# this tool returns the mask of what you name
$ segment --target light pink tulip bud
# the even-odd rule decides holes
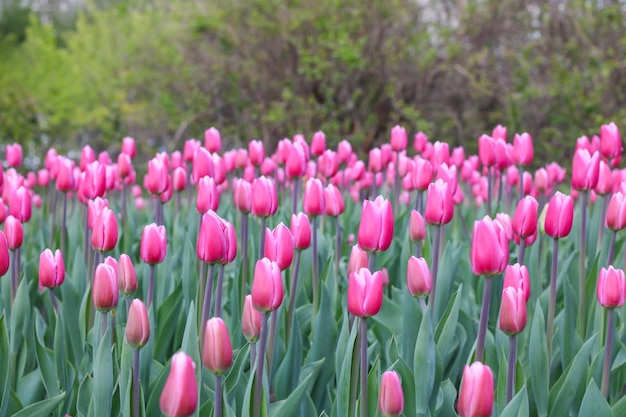
[[[479,157],[480,161],[483,166],[490,167],[496,165],[497,161],[496,146],[496,141],[491,137],[484,134],[478,138],[478,149]]]
[[[301,212],[297,214],[292,214],[290,229],[293,236],[294,242],[294,248],[298,250],[302,250],[306,249],[310,246],[311,236],[311,226],[308,218],[306,214]]]
[[[513,217],[512,224],[513,233],[518,236],[525,238],[534,234],[537,230],[538,208],[538,202],[533,196],[527,196],[519,201]]]
[[[408,261],[407,272],[407,287],[411,295],[415,297],[424,297],[428,295],[432,288],[432,279],[429,266],[424,258],[420,257],[411,256]]]
[[[400,378],[397,372],[393,371],[385,371],[382,376],[379,391],[378,408],[379,412],[385,417],[393,417],[401,415],[404,409],[404,396]]]
[[[42,287],[52,288],[60,286],[63,283],[65,275],[65,268],[63,258],[61,252],[57,249],[54,254],[50,249],[46,249],[40,254],[39,269],[39,285]]]
[[[192,168],[191,180],[193,184],[197,184],[200,179],[206,176],[212,177],[214,174],[214,164],[213,159],[211,153],[207,149],[203,147],[198,147],[194,153]]]
[[[475,275],[492,276],[503,272],[508,263],[509,255],[509,245],[504,230],[499,227],[489,216],[485,216],[482,220],[475,221],[472,238],[471,255],[471,259],[472,271]]]
[[[264,256],[272,261],[276,262],[282,272],[291,265],[293,259],[294,245],[294,240],[291,231],[282,222],[272,231],[268,228],[265,229],[266,236],[264,250]]]
[[[208,370],[217,375],[221,375],[232,366],[233,358],[233,351],[231,342],[226,325],[220,317],[213,317],[206,322],[204,337],[204,342],[202,356],[202,360],[203,364]]]
[[[15,189],[9,197],[9,214],[15,217],[23,223],[27,223],[30,219],[32,214],[32,198],[31,191],[21,185]]]
[[[492,137],[497,140],[499,139],[505,141],[507,140],[507,128],[499,124],[493,129],[492,133]]]
[[[8,247],[10,250],[14,251],[22,246],[23,238],[23,228],[21,223],[18,219],[11,215],[10,215],[5,219],[4,226],[4,234],[5,234]]]
[[[251,295],[246,295],[244,299],[244,304],[242,316],[242,332],[249,343],[253,343],[259,340],[262,322],[262,313],[253,307]]]
[[[346,140],[342,140],[338,145],[338,149],[337,151],[339,158],[340,163],[345,164],[347,163],[352,153],[352,148],[350,143]]]
[[[92,299],[94,307],[101,312],[107,312],[116,307],[118,300],[118,289],[116,272],[114,271],[113,267],[105,263],[101,263],[96,268],[94,276],[92,291]]]
[[[264,145],[262,141],[254,140],[248,143],[248,152],[251,164],[255,166],[260,166],[262,163],[265,157]]]
[[[252,215],[259,217],[268,217],[273,215],[276,213],[278,204],[276,189],[274,183],[266,177],[262,176],[254,180],[251,191],[252,198],[251,203]]]
[[[394,221],[393,210],[389,201],[379,195],[374,202],[367,200],[363,201],[361,221],[359,225],[358,236],[359,247],[364,250],[377,252],[387,250],[392,243],[394,230]]]
[[[324,189],[325,213],[327,216],[336,217],[344,212],[345,206],[343,196],[340,190],[332,184],[328,184]]]
[[[424,217],[427,223],[432,224],[440,225],[449,223],[453,217],[454,207],[452,192],[450,185],[441,179],[429,185],[428,190]]]
[[[198,405],[198,390],[195,371],[196,366],[192,359],[188,355],[183,352],[178,352],[172,358],[170,372],[162,391],[159,404],[161,412],[168,417],[187,417],[191,415],[195,412]]]
[[[195,152],[201,145],[201,144],[198,140],[194,139],[190,139],[186,141],[185,142],[183,150],[183,159],[188,163],[193,161]]]
[[[626,282],[623,269],[615,269],[612,265],[607,268],[602,268],[598,276],[597,289],[597,296],[598,300],[603,307],[610,309],[623,306],[626,292]]]
[[[74,176],[74,162],[63,156],[59,156],[57,159],[57,165],[55,170],[56,174],[56,187],[58,191],[65,192],[71,191],[75,190],[77,186],[77,182]]]
[[[545,221],[545,233],[556,239],[566,237],[570,232],[573,224],[574,206],[574,202],[572,198],[557,191],[550,201],[547,209]]]
[[[610,159],[617,157],[621,154],[622,149],[622,145],[620,132],[618,128],[614,122],[609,123],[611,124],[606,125],[602,125],[600,131],[600,151],[603,157]]]
[[[163,159],[158,157],[155,157],[149,161],[145,184],[146,189],[152,194],[158,195],[165,192],[170,185],[170,179],[167,165]]]
[[[127,342],[133,348],[138,349],[144,346],[150,338],[150,326],[147,309],[144,303],[140,299],[136,298],[130,304],[125,334]]]
[[[409,228],[409,232],[410,240],[414,242],[419,242],[423,241],[426,237],[426,229],[424,220],[420,213],[416,210],[412,210],[410,214]]]
[[[326,150],[326,138],[324,132],[318,131],[313,135],[310,150],[312,155],[320,157]]]
[[[392,128],[390,136],[390,143],[393,151],[398,152],[406,150],[408,141],[406,130],[402,126],[397,125]]]
[[[132,160],[136,155],[136,146],[135,141],[133,138],[129,137],[125,137],[122,141],[121,149],[121,153],[128,155]]]
[[[609,203],[606,215],[606,224],[609,229],[616,231],[626,228],[626,199],[623,193],[618,191],[618,192],[612,195]]]
[[[121,254],[119,258],[118,267],[118,286],[119,290],[127,296],[134,292],[137,288],[137,284],[136,273],[134,266],[130,257],[126,254]]]
[[[158,264],[163,262],[167,253],[167,245],[166,230],[164,226],[158,226],[154,223],[147,225],[143,229],[140,247],[140,256],[143,262],[150,264]]]
[[[524,301],[527,302],[530,296],[530,284],[529,273],[527,267],[518,263],[507,266],[505,271],[503,288],[510,287],[522,290],[524,295]]]
[[[172,175],[172,183],[173,191],[180,192],[185,190],[187,183],[187,174],[185,170],[182,166],[178,166],[180,167],[175,168]]]
[[[304,212],[309,216],[313,217],[323,215],[325,212],[325,201],[324,188],[321,180],[314,178],[309,178],[305,186],[303,204]]]
[[[299,178],[305,175],[306,167],[307,163],[306,154],[304,148],[298,144],[293,144],[290,149],[285,165],[285,171],[288,177],[293,178]]]
[[[515,164],[525,166],[532,164],[534,157],[534,149],[533,145],[532,138],[528,133],[525,132],[521,134],[516,134],[514,137],[513,159]]]
[[[202,218],[197,240],[196,250],[198,258],[204,262],[212,264],[218,263],[227,257],[228,245],[225,226],[221,218],[213,211],[209,210]]]
[[[265,257],[257,261],[255,268],[254,276],[251,291],[253,306],[257,309],[263,311],[272,311],[278,309],[282,303],[284,295],[284,291],[283,286],[280,268],[276,263]]]
[[[210,210],[217,211],[219,207],[219,202],[220,198],[215,181],[210,176],[203,176],[197,183],[197,189],[196,208],[199,213],[205,213]]]
[[[348,284],[348,309],[351,314],[360,317],[369,317],[378,313],[382,305],[383,282],[381,273],[378,271],[372,274],[370,270],[366,268],[362,268],[358,271],[350,274]]]
[[[595,188],[598,182],[600,162],[600,154],[595,152],[592,156],[587,150],[577,150],[574,155],[572,171],[572,187],[579,191],[589,190]]]
[[[494,396],[494,386],[493,375],[489,367],[479,362],[475,362],[470,366],[464,366],[463,377],[459,393],[459,399],[457,405],[457,409],[460,417],[488,417],[492,416]]]
[[[422,132],[420,131],[414,135],[414,138],[413,147],[416,152],[421,153],[423,152],[429,140],[427,136]]]
[[[15,168],[19,167],[22,164],[23,154],[21,145],[17,143],[11,144],[6,144],[6,160],[9,166]]]
[[[118,225],[116,216],[108,207],[104,207],[98,214],[95,220],[92,231],[91,240],[92,248],[97,251],[104,252],[112,250],[117,243],[118,237]]]
[[[205,131],[205,135],[204,146],[208,151],[213,153],[220,152],[222,146],[221,139],[221,135],[219,131],[214,126]]]
[[[527,315],[526,302],[523,290],[518,288],[510,287],[505,287],[502,294],[500,313],[499,326],[502,331],[509,335],[516,335],[523,331],[527,322]]]
[[[613,176],[610,168],[608,164],[603,161],[600,161],[598,180],[597,184],[594,190],[597,194],[602,195],[606,195],[611,193],[613,188]]]
[[[247,181],[242,179],[236,178],[233,183],[233,200],[236,207],[243,213],[248,213],[251,211],[252,197],[252,184]]]

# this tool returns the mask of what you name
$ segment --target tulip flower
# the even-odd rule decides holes
[[[587,191],[596,187],[598,181],[599,171],[600,154],[598,153],[590,154],[588,150],[584,149],[580,149],[575,152],[573,161],[572,174],[572,187],[579,191]]]
[[[551,199],[546,212],[545,223],[545,233],[555,239],[559,239],[567,236],[570,232],[572,227],[574,211],[574,203],[572,198],[557,191]]]
[[[135,298],[130,305],[125,333],[127,343],[133,348],[138,349],[144,346],[150,338],[150,325],[147,310],[145,304],[140,299]]]
[[[502,331],[510,335],[515,335],[519,333],[525,328],[527,319],[525,294],[522,288],[505,287],[503,291],[500,312],[500,317],[499,326]],[[510,359],[514,361],[515,357]]]
[[[166,230],[164,226],[157,226],[154,222],[144,227],[141,240],[140,249],[140,256],[142,261],[150,265],[150,278],[148,290],[147,305],[149,309],[153,299],[154,277],[154,265],[164,262],[167,252],[167,243]]]
[[[265,218],[273,215],[276,213],[278,204],[275,186],[273,182],[266,177],[262,176],[254,180],[251,190],[251,211],[254,216]]]
[[[525,239],[537,233],[538,204],[537,200],[531,196],[526,196],[520,200],[515,211],[512,222],[512,230],[515,236],[518,237],[520,242],[518,260],[520,264],[524,264],[525,243]]]
[[[308,219],[307,215],[301,212],[297,214],[292,214],[290,228],[294,241],[294,248],[297,250],[302,250],[306,249],[310,246],[311,236],[311,226]]]
[[[118,267],[118,286],[119,290],[127,296],[134,292],[137,288],[137,283],[136,272],[134,266],[130,257],[126,254],[121,254],[119,258]]]
[[[106,252],[112,250],[117,243],[118,237],[118,228],[117,219],[114,213],[108,207],[104,207],[98,214],[95,220],[92,231],[91,240],[91,244],[93,249],[100,252]]]
[[[440,179],[429,185],[425,210],[424,217],[428,224],[441,225],[449,223],[453,217],[454,205],[452,197],[452,191],[448,183]]]
[[[202,361],[204,366],[210,371],[215,374],[221,375],[232,365],[233,359],[233,351],[227,327],[222,319],[218,317],[213,317],[206,322],[204,337],[204,345],[202,353]]]
[[[294,245],[294,238],[289,228],[288,228],[281,222],[274,230],[266,229],[266,236],[264,250],[264,256],[277,263],[281,271],[286,270],[291,264],[293,259]]]
[[[198,390],[195,372],[196,365],[190,357],[183,352],[179,352],[172,357],[170,372],[162,391],[159,403],[161,412],[168,417],[188,417],[194,413],[198,405]]]
[[[252,184],[242,179],[235,179],[233,183],[233,201],[235,205],[242,213],[246,214],[251,211],[252,199]]]
[[[424,220],[420,213],[416,210],[412,210],[410,214],[409,227],[409,236],[411,241],[416,242],[421,242],[425,240],[426,236],[426,229]]]
[[[470,366],[464,366],[463,376],[459,393],[459,399],[457,405],[457,409],[460,417],[489,417],[492,415],[494,396],[494,384],[493,375],[489,367],[477,361]]]
[[[0,277],[6,274],[9,268],[10,262],[9,252],[7,240],[4,232],[0,229]]]
[[[311,154],[320,157],[326,150],[326,137],[323,131],[318,131],[314,133],[311,142]]]
[[[124,154],[128,155],[131,159],[135,157],[136,155],[136,146],[134,138],[130,137],[124,137],[122,141],[121,149],[121,153]]]
[[[162,158],[156,157],[149,161],[148,166],[146,185],[146,189],[152,194],[158,195],[166,191],[170,184],[169,172],[165,162]]]
[[[106,190],[106,166],[101,164],[97,160],[88,164],[85,168],[82,184],[84,196],[88,199],[92,199],[96,197],[102,197]]]
[[[30,219],[32,214],[32,200],[31,191],[23,186],[18,186],[9,197],[9,215],[13,216],[23,223],[27,223]]]
[[[397,372],[393,371],[385,371],[382,376],[379,391],[378,408],[379,412],[385,417],[390,417],[402,415],[404,408],[404,396],[400,378]]]
[[[503,288],[512,287],[516,289],[521,289],[524,295],[524,301],[527,302],[530,296],[530,284],[529,273],[527,267],[518,263],[507,266],[505,271]]]
[[[617,231],[626,228],[626,199],[622,192],[617,192],[611,196],[608,207],[607,211],[606,220],[606,226],[613,231]]]
[[[64,261],[61,252],[57,249],[53,255],[51,249],[46,249],[41,253],[39,263],[39,283],[41,287],[52,288],[60,286],[63,283],[65,275],[65,270]]]
[[[249,343],[255,343],[259,339],[263,315],[260,311],[253,307],[252,299],[252,295],[245,295],[242,317],[242,332]]]
[[[324,189],[325,215],[332,217],[336,217],[344,212],[345,206],[343,196],[340,190],[332,184],[328,184]]]
[[[606,125],[602,125],[600,129],[600,151],[603,157],[610,159],[618,157],[621,153],[622,149],[622,145],[620,132],[618,128],[614,122],[609,123],[611,124]]]
[[[262,311],[271,311],[276,310],[282,304],[284,293],[280,268],[276,262],[271,261],[267,258],[263,258],[256,262],[251,294],[254,307]]]
[[[382,292],[383,290],[382,277],[379,271],[372,274],[368,268],[362,268],[358,271],[350,274],[348,284],[348,309],[351,314],[360,317],[369,317],[378,313],[382,305]]]
[[[9,250],[14,251],[18,249],[22,246],[23,238],[23,229],[21,221],[10,214],[5,220],[4,225],[4,232]]]
[[[515,134],[514,138],[513,149],[513,157],[515,164],[525,166],[532,164],[534,157],[534,150],[532,138],[528,133],[525,132],[521,134]]]
[[[393,151],[398,152],[406,150],[407,145],[408,141],[407,134],[406,130],[402,127],[397,125],[392,128],[390,136],[390,143]]]
[[[420,298],[427,296],[430,292],[432,287],[432,280],[429,266],[424,258],[411,256],[408,261],[407,274],[407,288],[412,296]]]
[[[389,201],[379,195],[374,202],[367,200],[363,201],[361,221],[359,225],[358,236],[359,247],[364,250],[373,252],[384,251],[390,247],[393,238],[394,222],[393,210]]]
[[[221,135],[218,129],[211,127],[205,131],[204,147],[209,151],[213,153],[220,152],[222,147],[221,139]]]
[[[262,141],[254,140],[248,143],[248,152],[251,164],[255,166],[260,166],[262,163],[265,157],[264,145]]]
[[[289,178],[299,179],[305,174],[307,162],[308,160],[306,151],[304,146],[300,143],[293,143],[289,148],[288,156],[285,162],[285,172]]]
[[[9,166],[15,168],[19,167],[21,165],[23,157],[22,146],[16,142],[12,144],[6,144],[6,160]]]
[[[325,212],[325,201],[324,188],[321,181],[315,178],[309,178],[305,186],[303,205],[304,212],[311,217],[323,215]]]
[[[211,264],[218,263],[227,257],[228,245],[225,226],[221,218],[213,211],[210,210],[202,216],[201,223],[198,235],[196,250],[198,258],[204,262]]]
[[[112,266],[102,263],[97,266],[95,273],[92,294],[92,300],[95,308],[102,312],[107,312],[114,308],[117,305],[118,297],[117,276]]]

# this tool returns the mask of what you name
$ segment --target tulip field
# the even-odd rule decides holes
[[[396,125],[385,142],[362,156],[345,140],[330,149],[323,132],[281,140],[273,153],[257,140],[243,148],[227,149],[217,128],[208,129],[203,140],[188,139],[183,148],[138,156],[135,138],[123,138],[117,149],[95,150],[88,146],[66,155],[52,148],[40,156],[40,167],[27,166],[19,143],[0,147],[0,417],[11,416],[126,416],[349,417],[626,416],[626,281],[623,270],[626,260],[626,169],[621,168],[622,139],[615,123],[601,126],[597,134],[572,140],[570,164],[535,159],[531,134],[512,134],[500,125],[477,139],[478,155],[416,133],[411,144],[405,129]]]

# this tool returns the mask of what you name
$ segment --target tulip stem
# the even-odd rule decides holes
[[[368,355],[367,348],[368,350],[367,331],[367,322],[365,317],[359,317],[359,332],[361,333],[360,348],[360,374],[361,378],[360,380],[361,384],[360,403],[360,417],[368,417]]]
[[[524,174],[523,176],[524,170],[523,168],[520,164],[519,169],[519,200],[523,199],[524,197]]]
[[[134,349],[133,356],[133,366],[132,405],[132,417],[140,417],[140,349]]]
[[[550,281],[550,293],[548,313],[547,330],[548,356],[548,363],[550,364],[551,360],[553,331],[555,310],[557,277],[558,255],[558,239],[554,239],[553,242],[552,261]]]
[[[508,367],[507,372],[506,395],[506,405],[512,400],[515,389],[514,390],[515,383],[517,352],[517,335],[512,335],[509,339]]]
[[[394,213],[397,213],[399,203],[400,185],[399,167],[400,157],[400,152],[396,152],[395,171],[394,190]]]
[[[588,192],[584,190],[581,194],[581,228],[580,243],[579,266],[579,309],[578,320],[579,332],[584,340],[584,335],[586,324],[586,293],[585,289],[586,273],[585,269],[586,253],[586,225]]]
[[[487,183],[488,187],[487,192],[487,215],[491,217],[491,207],[492,187],[492,178],[491,167],[487,166]]]
[[[503,190],[503,184],[502,177],[503,175],[501,170],[500,170],[498,175],[499,179],[498,195],[497,202],[497,207],[500,207],[501,205],[504,188]]]
[[[422,211],[423,203],[423,195],[424,191],[423,190],[419,190],[418,189],[414,207],[416,211],[423,215]]]
[[[66,245],[66,226],[67,204],[67,193],[63,193],[63,215],[62,219],[61,236],[61,253],[65,254],[66,253],[65,249]]]
[[[336,235],[335,261],[335,270],[336,284],[340,283],[339,282],[339,262],[341,254],[342,231],[338,218],[339,217],[335,217]]]
[[[103,338],[104,336],[108,326],[107,316],[107,312],[101,312],[101,333]]]
[[[436,298],[436,286],[438,269],[439,257],[439,248],[441,235],[440,231],[441,225],[435,225],[434,228],[433,238],[432,257],[432,288],[431,292],[429,296],[429,304],[433,318],[433,323],[435,319],[434,314],[435,303]]]
[[[422,256],[422,242],[418,241],[417,243],[416,241],[416,257],[419,258]]]
[[[17,288],[18,281],[17,276],[17,252],[14,250],[10,250],[12,262],[11,263],[11,307],[13,304],[15,299]]]
[[[59,308],[57,300],[55,295],[53,291],[53,288],[49,288],[49,290],[51,301],[57,317],[59,316]]]
[[[217,282],[215,303],[214,314],[215,317],[221,317],[222,303],[222,292],[223,288],[224,270],[224,265],[220,264],[218,268],[218,280]]]
[[[608,391],[610,372],[610,366],[611,360],[613,339],[614,317],[614,310],[609,308],[608,313],[607,333],[606,337],[605,354],[601,387],[601,391],[603,396],[608,399]]]
[[[223,397],[222,390],[223,392],[222,379],[222,375],[215,375],[215,392],[214,413],[214,417],[223,417]]]
[[[352,356],[351,369],[350,384],[350,388],[348,406],[348,416],[354,417],[355,415],[357,396],[358,381],[359,369],[360,351],[356,351],[357,345],[360,349],[362,334],[357,331],[354,348]],[[350,314],[350,330],[354,324],[355,316]]]
[[[262,312],[262,320],[260,338],[258,344],[258,350],[256,360],[256,368],[254,392],[253,413],[253,417],[260,417],[261,413],[261,404],[263,375],[266,350],[267,332],[268,334],[267,312]]]
[[[154,285],[155,269],[155,265],[151,264],[150,267],[150,273],[148,286],[147,307],[149,309],[153,301]]]
[[[273,310],[270,315],[269,332],[267,344],[267,361],[268,381],[268,385],[271,386],[272,368],[273,359],[275,342],[277,327],[277,320],[278,312],[277,310]]]
[[[604,229],[606,226],[606,216],[608,205],[611,195],[607,193],[607,195],[602,196],[601,218],[599,231],[598,234],[598,251],[601,249],[602,239],[603,241]]]
[[[312,281],[313,287],[313,312],[317,313],[319,306],[319,270],[318,259],[317,236],[317,216],[313,216],[312,235],[312,257],[313,277]]]
[[[424,297],[419,297],[419,302],[421,310],[423,315],[426,313],[427,306]]]
[[[255,367],[254,366],[256,359],[256,354],[257,344],[256,342],[252,342],[249,344],[250,348],[250,352],[249,350],[250,358],[250,368],[251,370]]]
[[[299,192],[300,188],[301,178],[296,178],[293,183],[292,193],[292,213],[295,214],[297,213]]]
[[[210,310],[211,304],[212,291],[214,276],[214,272],[215,264],[210,264],[208,270],[203,303],[201,319],[200,346],[200,350],[202,353],[203,349],[204,339],[206,324]]]
[[[485,277],[485,281],[483,295],[482,305],[476,351],[475,357],[475,361],[483,362],[484,356],[484,346],[488,322],[489,316],[490,304],[492,281],[491,277]]]
[[[126,216],[126,209],[127,193],[127,189],[126,185],[125,180],[122,181],[121,200],[121,206],[120,210],[122,225],[122,230],[124,227]]]
[[[607,260],[607,266],[612,265],[613,261],[615,248],[617,231],[612,231],[611,238]]]
[[[89,237],[88,216],[88,205],[84,205],[84,220],[83,224],[84,228],[83,254],[85,261],[85,265],[88,265],[88,259]]]
[[[368,255],[368,268],[372,273],[374,272],[376,267],[375,264],[375,257],[376,253],[374,252],[369,252]]]
[[[206,287],[206,263],[201,260],[199,271],[199,278],[197,298],[197,305],[200,306],[200,305],[204,306],[204,291],[201,290]],[[197,309],[198,330],[199,328],[198,334],[202,334],[203,325],[202,320],[202,310]]]
[[[242,250],[242,273],[240,279],[240,291],[239,310],[241,311],[243,307],[246,290],[246,286],[248,281],[248,214],[243,212],[241,214],[241,222],[242,228],[241,232]]]
[[[297,288],[299,272],[300,265],[301,251],[297,249],[295,263],[292,280],[292,283],[290,291],[289,303],[288,307],[287,328],[286,344],[288,348],[291,336],[293,317],[295,306],[295,301],[297,294]]]
[[[261,217],[260,238],[259,250],[259,254],[258,258],[259,260],[263,258],[264,256],[265,237],[266,229],[266,217]]]
[[[524,237],[520,237],[520,242],[518,250],[518,262],[520,265],[524,265],[525,251],[525,239]]]

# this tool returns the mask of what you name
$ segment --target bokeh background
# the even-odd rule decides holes
[[[25,154],[36,155],[51,145],[63,152],[78,150],[87,143],[98,150],[117,149],[123,136],[136,137],[142,154],[150,155],[149,148],[181,149],[184,140],[194,137],[202,139],[204,130],[213,125],[220,130],[227,148],[260,138],[270,150],[278,140],[301,132],[309,138],[317,129],[325,132],[330,146],[347,138],[362,155],[373,146],[388,139],[391,126],[401,124],[410,132],[424,131],[433,140],[444,140],[474,151],[478,136],[501,122],[512,132],[528,131],[534,137],[538,162],[568,157],[577,136],[595,134],[603,122],[615,121],[621,128],[626,115],[626,2],[606,0],[204,0],[0,0],[0,143],[19,142],[25,146]]]

